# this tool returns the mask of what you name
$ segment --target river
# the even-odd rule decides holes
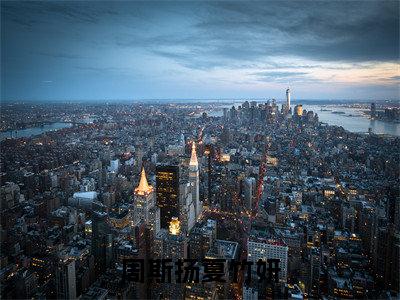
[[[14,138],[31,137],[37,135],[39,135],[46,132],[60,130],[58,129],[69,128],[73,126],[73,124],[71,123],[57,122],[49,124],[48,124],[41,126],[23,129],[17,130],[11,130],[3,132],[0,133],[0,140],[2,140],[8,138]]]
[[[346,130],[353,132],[368,132],[368,129],[371,128],[372,132],[376,134],[384,134],[394,136],[400,136],[400,124],[396,123],[378,120],[371,120],[367,116],[363,114],[361,109],[351,108],[339,106],[303,105],[303,108],[307,110],[311,110],[318,114],[320,122],[324,122],[330,125],[342,126]],[[344,112],[344,114],[332,113],[336,111],[337,112]]]
[[[379,120],[372,120],[362,113],[361,109],[346,107],[339,105],[313,105],[303,104],[303,109],[308,111],[311,110],[319,115],[319,121],[331,125],[342,126],[346,131],[365,133],[371,128],[372,132],[376,134],[382,134],[394,136],[400,136],[400,124]],[[207,112],[211,116],[222,116],[222,108]],[[235,107],[237,107],[243,103],[235,102]],[[232,104],[228,105],[223,105],[223,107],[231,108]],[[343,114],[332,113],[334,112],[343,112]],[[282,105],[279,102],[279,107]],[[292,105],[293,110],[295,105]]]

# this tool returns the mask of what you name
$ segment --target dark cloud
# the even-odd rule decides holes
[[[361,67],[366,69],[378,62],[399,62],[399,1],[218,1],[214,2],[200,1],[149,1],[145,2],[93,1],[33,1],[27,2],[1,1],[1,43],[2,83],[6,91],[19,89],[21,82],[32,85],[34,91],[33,77],[42,76],[41,80],[55,77],[70,80],[86,79],[88,71],[100,73],[104,76],[121,72],[134,78],[148,71],[146,80],[150,82],[156,74],[172,74],[175,70],[168,70],[166,65],[173,69],[177,64],[184,67],[190,79],[192,70],[205,71],[219,69],[234,71],[239,69],[272,70],[251,75],[259,81],[282,82],[286,81],[307,82],[315,80],[309,76],[313,69],[328,69],[338,70]],[[152,62],[159,60],[166,63],[157,65]],[[284,69],[298,70],[298,72],[288,72]],[[288,61],[297,61],[292,66]]]
[[[325,1],[289,2],[278,1],[256,2],[224,2],[203,3],[183,3],[180,9],[180,17],[187,16],[190,20],[190,25],[184,30],[174,34],[165,34],[162,27],[156,34],[149,32],[144,36],[129,37],[122,35],[116,36],[118,45],[129,47],[143,47],[156,54],[172,59],[189,68],[204,69],[222,66],[235,67],[235,64],[248,64],[280,56],[290,56],[325,61],[356,62],[385,61],[397,61],[399,57],[399,2],[379,1],[343,1],[329,2]],[[181,22],[179,18],[170,22]],[[178,48],[185,51],[177,51]]]
[[[344,2],[280,2],[256,2],[249,5],[239,2],[229,3],[225,2],[217,4],[211,17],[197,25],[200,29],[200,34],[194,37],[194,44],[211,44],[210,53],[218,57],[236,60],[241,59],[257,59],[269,56],[288,55],[328,61],[394,61],[399,59],[399,2],[376,2],[370,1],[358,2],[354,1]]]
[[[229,64],[233,62],[258,60],[268,57],[287,55],[327,61],[396,61],[399,57],[399,1],[335,1],[331,2],[325,1],[278,1],[232,2],[224,1],[211,3],[187,2],[152,2],[147,4],[140,2],[121,3],[101,2],[30,2],[22,5],[11,2],[4,4],[5,15],[11,15],[13,21],[26,26],[32,26],[41,22],[54,21],[61,17],[65,23],[74,22],[89,24],[107,23],[113,18],[113,25],[124,24],[135,31],[135,27],[143,25],[144,19],[138,16],[149,16],[148,21],[154,21],[153,26],[138,34],[127,34],[115,32],[116,45],[128,47],[141,47],[163,56],[174,59],[185,65],[202,68],[202,64],[214,65]],[[185,52],[176,51],[176,47],[185,48]],[[180,30],[167,30],[174,27],[178,29],[182,26],[186,26]],[[159,22],[167,18],[171,18],[166,23]],[[168,26],[161,27],[162,23]]]

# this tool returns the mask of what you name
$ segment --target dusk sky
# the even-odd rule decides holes
[[[294,99],[398,99],[400,78],[399,57],[399,2],[371,1],[330,2],[326,1],[288,2],[169,2],[12,2],[1,2],[1,100],[80,100],[159,99],[284,98],[285,89],[290,85]]]

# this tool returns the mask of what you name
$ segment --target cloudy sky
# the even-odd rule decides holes
[[[134,2],[2,2],[1,3],[1,100],[42,100],[151,99],[283,98],[285,88],[290,85],[294,99],[398,99],[400,78],[399,57],[399,1],[375,1],[308,1],[196,2],[192,1]]]

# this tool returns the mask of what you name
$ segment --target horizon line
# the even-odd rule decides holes
[[[241,101],[261,101],[276,100],[277,102],[286,101],[286,98],[275,98],[243,97],[238,98],[149,98],[127,99],[58,99],[49,100],[47,99],[43,100],[35,99],[6,100],[1,99],[0,104],[5,103],[14,103],[18,104],[29,103],[79,103],[88,102],[92,103],[97,102],[106,103],[131,102],[135,103],[146,102],[186,102],[201,102],[205,101],[214,102]],[[345,101],[374,102],[392,102],[396,101],[400,102],[400,99],[389,98],[383,99],[348,98],[299,98],[297,99],[291,99],[291,102],[308,101],[316,101],[331,102],[338,101],[342,102]]]

